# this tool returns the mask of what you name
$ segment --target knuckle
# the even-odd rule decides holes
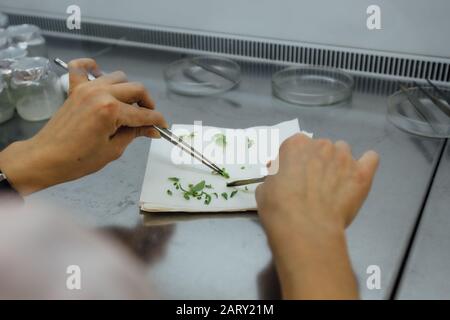
[[[125,72],[121,70],[117,71],[116,72],[117,76],[122,79],[126,81],[128,77],[127,76]]]
[[[283,142],[280,147],[280,152],[285,153],[283,152],[288,152],[295,149],[300,147],[308,143],[310,139],[310,138],[305,135],[301,133],[298,133],[290,137]]]
[[[349,145],[347,141],[343,140],[339,140],[335,143],[338,144],[339,144],[346,147],[349,147]]]
[[[71,60],[68,64],[68,67],[71,68],[80,68],[87,65],[96,65],[96,61],[90,58],[80,58],[78,59]]]
[[[295,145],[298,138],[298,134],[297,134],[288,138],[281,144],[280,148],[283,149],[288,149]]]
[[[328,148],[332,147],[332,143],[331,140],[327,139],[318,139],[317,142],[318,145],[323,148]]]
[[[341,164],[348,162],[351,158],[350,152],[341,150],[336,153],[336,160]]]
[[[110,96],[104,96],[99,99],[97,106],[97,112],[100,117],[107,118],[114,117],[116,113],[118,108],[118,104],[116,100]]]
[[[164,126],[165,124],[166,126],[164,116],[160,112],[152,110],[148,110],[147,113],[148,111],[149,116],[148,116],[154,123],[155,124]]]
[[[280,148],[280,153],[284,153],[288,151],[290,148],[290,143],[291,145],[290,139],[292,138],[290,138],[286,140],[281,144],[279,150]]]
[[[300,133],[297,133],[288,139],[286,140],[290,140],[293,143],[300,143],[304,141],[306,137],[304,137],[306,136]]]
[[[332,156],[334,151],[334,146],[332,142],[328,139],[320,139],[316,141],[318,146],[320,156],[321,156],[324,158],[328,158]]]
[[[82,83],[74,88],[73,92],[75,95],[84,99],[85,98],[89,98],[93,96],[97,91],[93,84],[89,83]]]
[[[163,115],[159,111],[149,110],[148,109],[148,113],[152,115],[153,116],[155,120],[159,122],[163,120]]]
[[[133,82],[132,84],[135,88],[138,93],[146,92],[146,88],[144,84],[139,82]]]
[[[80,65],[80,59],[77,59],[69,61],[68,65],[69,69],[76,68]]]

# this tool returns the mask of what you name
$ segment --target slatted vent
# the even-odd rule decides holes
[[[182,49],[188,51],[198,51],[208,53],[218,53],[279,62],[318,65],[339,68],[359,72],[420,79],[430,78],[431,80],[443,82],[450,82],[450,64],[444,60],[438,62],[424,58],[403,58],[386,54],[379,54],[363,53],[349,49],[331,49],[306,45],[285,44],[265,41],[234,38],[228,38],[224,36],[203,35],[185,32],[177,32],[165,30],[147,29],[119,26],[88,22],[83,22],[81,30],[67,30],[64,20],[53,18],[12,14],[9,14],[11,24],[31,23],[37,25],[47,32],[65,34],[69,33],[84,37],[114,40],[120,39],[132,43],[143,45]]]

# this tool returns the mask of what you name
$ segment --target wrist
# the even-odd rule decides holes
[[[325,215],[323,211],[327,209],[308,210],[298,209],[302,206],[291,206],[282,208],[274,208],[268,211],[261,208],[258,211],[269,239],[272,245],[286,247],[286,243],[290,243],[294,240],[301,243],[312,245],[320,245],[324,239],[333,239],[338,240],[345,239],[345,223],[340,219],[338,214]]]
[[[46,162],[43,156],[44,152],[40,152],[31,139],[29,140],[15,142],[10,145],[1,152],[0,153],[0,170],[5,174],[8,179],[8,181],[14,189],[22,195],[27,195],[47,187],[52,184],[46,178]]]
[[[273,257],[278,273],[284,299],[358,299],[358,292],[356,280],[353,273],[350,258],[348,252],[344,227],[337,223],[324,223],[319,220],[310,220],[308,216],[302,216],[296,211],[296,221],[291,220],[283,225],[280,224],[271,228],[266,228],[268,236],[269,243],[273,253]]]
[[[331,226],[308,222],[304,218],[303,221],[297,224],[292,223],[286,226],[283,230],[277,229],[267,230],[269,243],[274,253],[274,258],[282,263],[294,264],[298,262],[295,258],[302,260],[303,257],[317,256],[318,252],[327,255],[330,253],[339,251],[341,252],[347,250],[345,230],[337,226]]]

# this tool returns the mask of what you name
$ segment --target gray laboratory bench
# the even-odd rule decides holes
[[[125,71],[131,80],[142,82],[149,89],[157,104],[170,123],[191,123],[195,120],[202,120],[205,125],[239,128],[261,125],[269,125],[298,117],[302,129],[312,132],[318,137],[348,140],[357,156],[367,149],[375,149],[381,156],[381,164],[371,192],[359,215],[348,230],[349,249],[363,299],[389,299],[397,281],[413,231],[420,213],[445,141],[412,136],[395,128],[386,119],[386,97],[396,86],[391,80],[358,77],[357,88],[351,101],[332,107],[301,107],[288,104],[271,96],[270,76],[275,67],[261,63],[241,62],[243,69],[242,82],[238,88],[220,96],[204,98],[183,97],[167,91],[163,77],[163,69],[168,63],[180,58],[182,54],[146,49],[128,48],[117,46],[105,51],[103,45],[77,41],[49,38],[49,55],[67,60],[84,56],[94,57],[105,71],[120,69]],[[83,224],[107,231],[121,238],[148,266],[148,280],[161,298],[254,299],[279,297],[279,288],[266,238],[255,214],[168,216],[143,216],[137,208],[150,142],[147,138],[139,138],[130,145],[122,157],[99,172],[76,181],[56,186],[30,196],[26,201],[51,201],[64,206]],[[450,222],[439,223],[445,212],[441,211],[441,216],[431,216],[431,211],[424,214],[428,229],[422,236],[429,242],[424,246],[417,245],[417,261],[423,251],[438,262],[445,263],[440,253],[446,249],[444,240],[437,244],[430,236],[436,223],[442,232]],[[29,136],[38,130],[42,123],[29,123],[15,118],[0,127],[3,144]],[[369,290],[366,286],[366,270],[369,265],[378,265],[381,269],[381,289]],[[412,264],[410,269],[422,271],[430,265]],[[406,281],[402,287],[405,291],[415,291]],[[420,275],[410,283],[421,284]],[[435,191],[437,199],[443,192],[444,188]]]
[[[450,204],[449,200],[450,186],[450,145],[448,141],[444,152],[428,197],[416,235],[412,246],[411,253],[407,262],[400,284],[398,293],[396,297],[400,299],[450,299]]]

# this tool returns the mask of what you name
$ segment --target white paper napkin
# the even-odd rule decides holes
[[[265,175],[267,161],[276,157],[280,144],[289,137],[300,131],[298,120],[294,119],[274,126],[256,127],[235,131],[230,129],[211,127],[196,127],[192,125],[173,125],[171,129],[175,134],[184,138],[186,142],[193,145],[197,150],[201,149],[206,157],[225,169],[230,175],[229,179],[213,174],[209,168],[197,161],[193,161],[190,157],[163,139],[153,140],[150,148],[146,171],[141,193],[140,202],[141,210],[151,212],[231,212],[256,210],[256,203],[254,193],[257,185],[248,185],[247,187],[229,188],[225,186],[228,181],[259,177]],[[189,184],[195,185],[202,181],[213,188],[206,188],[203,190],[212,196],[210,204],[205,204],[205,196],[200,200],[194,197],[185,200],[183,191],[176,188],[170,178],[178,178],[181,185],[187,191]],[[239,190],[233,197],[229,197],[234,190]],[[179,163],[181,158],[191,163]],[[223,197],[221,193],[227,193],[228,201]],[[226,143],[222,144],[224,135]],[[271,154],[271,150],[275,150],[275,154]]]

